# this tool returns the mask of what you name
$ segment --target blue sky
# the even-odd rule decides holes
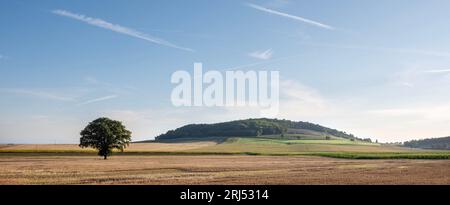
[[[369,137],[383,141],[401,141],[416,138],[448,136],[450,132],[450,47],[449,2],[434,0],[361,1],[357,0],[325,1],[268,0],[264,1],[183,1],[179,0],[143,1],[24,1],[0,0],[0,143],[78,143],[80,130],[90,121],[100,116],[107,116],[124,122],[133,132],[134,140],[150,139],[163,132],[188,123],[215,122],[244,118],[258,117],[252,109],[226,109],[218,107],[174,108],[170,101],[170,94],[174,85],[170,83],[170,75],[178,69],[192,71],[194,62],[202,62],[205,70],[225,70],[238,67],[243,70],[279,70],[281,78],[281,108],[279,118],[314,122],[349,132],[361,137]]]

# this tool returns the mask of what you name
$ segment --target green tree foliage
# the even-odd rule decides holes
[[[221,123],[211,124],[192,124],[184,126],[175,130],[170,130],[165,134],[161,135],[156,138],[158,140],[166,139],[187,138],[194,138],[217,137],[246,136],[255,136],[277,134],[281,134],[287,131],[285,128],[275,123],[269,121],[254,119],[248,120],[241,120]]]
[[[350,134],[333,129],[328,128],[315,124],[307,122],[298,122],[287,120],[261,118],[259,119],[255,119],[239,120],[213,124],[192,124],[184,126],[174,130],[171,130],[164,134],[157,136],[155,140],[166,140],[186,138],[196,138],[219,137],[254,137],[264,135],[284,135],[291,129],[302,129],[325,133],[333,136],[351,139],[360,139]]]
[[[112,154],[113,149],[116,149],[122,151],[128,146],[131,140],[131,132],[127,130],[123,124],[119,121],[112,120],[108,118],[98,118],[87,125],[80,133],[81,137],[79,146],[83,148],[90,147],[98,150],[98,155],[104,157],[105,160],[108,156]]]
[[[357,138],[353,135],[348,133],[329,128],[316,124],[308,122],[298,121],[285,120],[275,119],[268,119],[264,118],[260,120],[265,120],[273,122],[279,124],[279,125],[288,129],[302,129],[325,133],[328,135],[332,135],[338,137],[350,139],[354,138],[355,139],[360,139],[358,138]]]
[[[404,142],[403,145],[407,147],[417,148],[428,149],[435,149],[450,150],[450,137],[444,137],[440,138],[435,138],[419,140],[415,140]]]
[[[371,143],[373,141],[369,138],[365,138],[361,140],[367,142]]]

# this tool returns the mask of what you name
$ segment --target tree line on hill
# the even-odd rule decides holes
[[[322,126],[320,125],[307,122],[298,122],[287,120],[261,118],[259,119],[252,119],[240,120],[211,124],[192,124],[184,126],[160,135],[155,138],[157,140],[164,140],[188,138],[197,138],[220,137],[255,137],[263,135],[270,135],[285,134],[290,129],[301,129],[310,130],[338,137],[354,140],[359,140],[370,141],[370,139],[360,139],[351,134]]]
[[[242,136],[255,136],[276,134],[280,134],[286,132],[286,128],[272,122],[264,120],[258,120],[243,120],[227,122],[211,124],[191,124],[178,128],[174,130],[170,130],[166,133],[156,137],[156,140],[168,139],[189,138],[221,137]]]
[[[415,140],[407,141],[403,143],[403,146],[414,148],[431,149],[437,149],[446,150],[450,150],[450,137],[443,137],[441,138],[434,138],[419,140]]]

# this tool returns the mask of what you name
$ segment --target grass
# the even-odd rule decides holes
[[[313,134],[285,134],[282,136],[278,134],[279,135],[263,135],[258,137],[261,138],[268,138],[277,139],[296,140],[325,140],[327,136],[323,135]],[[344,139],[335,136],[329,135],[330,139]]]
[[[307,154],[309,155],[338,158],[353,159],[443,159],[447,160],[450,159],[450,152],[421,152],[391,153],[363,153],[341,152],[320,152],[318,153],[311,153]]]
[[[311,139],[303,139],[299,140],[295,139],[294,140],[284,139],[280,139],[264,137],[260,138],[241,138],[237,137],[239,138],[231,138],[224,142],[227,143],[236,143],[247,144],[251,143],[252,144],[256,143],[263,144],[284,144],[288,145],[297,144],[320,144],[341,145],[362,145],[375,146],[379,146],[380,144],[361,141],[352,141],[347,139],[337,138],[328,140],[320,139],[315,140]]]
[[[289,140],[269,138],[238,138],[229,139],[223,143],[214,146],[204,147],[197,149],[189,150],[190,152],[213,153],[217,154],[224,153],[255,155],[282,156],[296,156],[301,155],[316,156],[351,159],[450,159],[450,151],[437,151],[413,149],[395,146],[383,145],[376,143],[372,143],[361,141],[353,141],[341,138],[330,140]]]
[[[236,155],[271,156],[316,156],[349,159],[442,159],[446,160],[450,159],[450,152],[387,152],[383,153],[377,152],[248,152],[244,151],[240,152],[231,152],[193,151],[182,151],[162,152],[151,151],[147,152],[116,152],[112,155],[125,156],[165,156],[163,155],[171,156],[175,155],[186,156],[218,155]],[[37,151],[33,150],[29,151],[19,150],[7,150],[9,151],[0,150],[0,156],[89,156],[96,155],[96,152],[91,151],[83,152],[75,152],[71,151],[57,152],[53,150],[43,151]]]

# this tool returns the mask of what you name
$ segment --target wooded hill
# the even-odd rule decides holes
[[[435,149],[450,150],[450,137],[444,137],[440,138],[434,138],[419,140],[414,140],[408,141],[403,143],[403,146],[414,148],[431,149]]]
[[[314,136],[333,137],[357,140],[363,140],[345,132],[325,127],[320,125],[307,122],[273,119],[262,118],[258,119],[253,119],[239,120],[219,123],[211,124],[190,124],[167,132],[156,137],[155,140],[159,141],[179,139],[190,139],[215,138],[242,137],[276,136],[283,137],[295,136],[299,137],[304,136]],[[363,139],[366,141],[370,141],[370,139]]]

